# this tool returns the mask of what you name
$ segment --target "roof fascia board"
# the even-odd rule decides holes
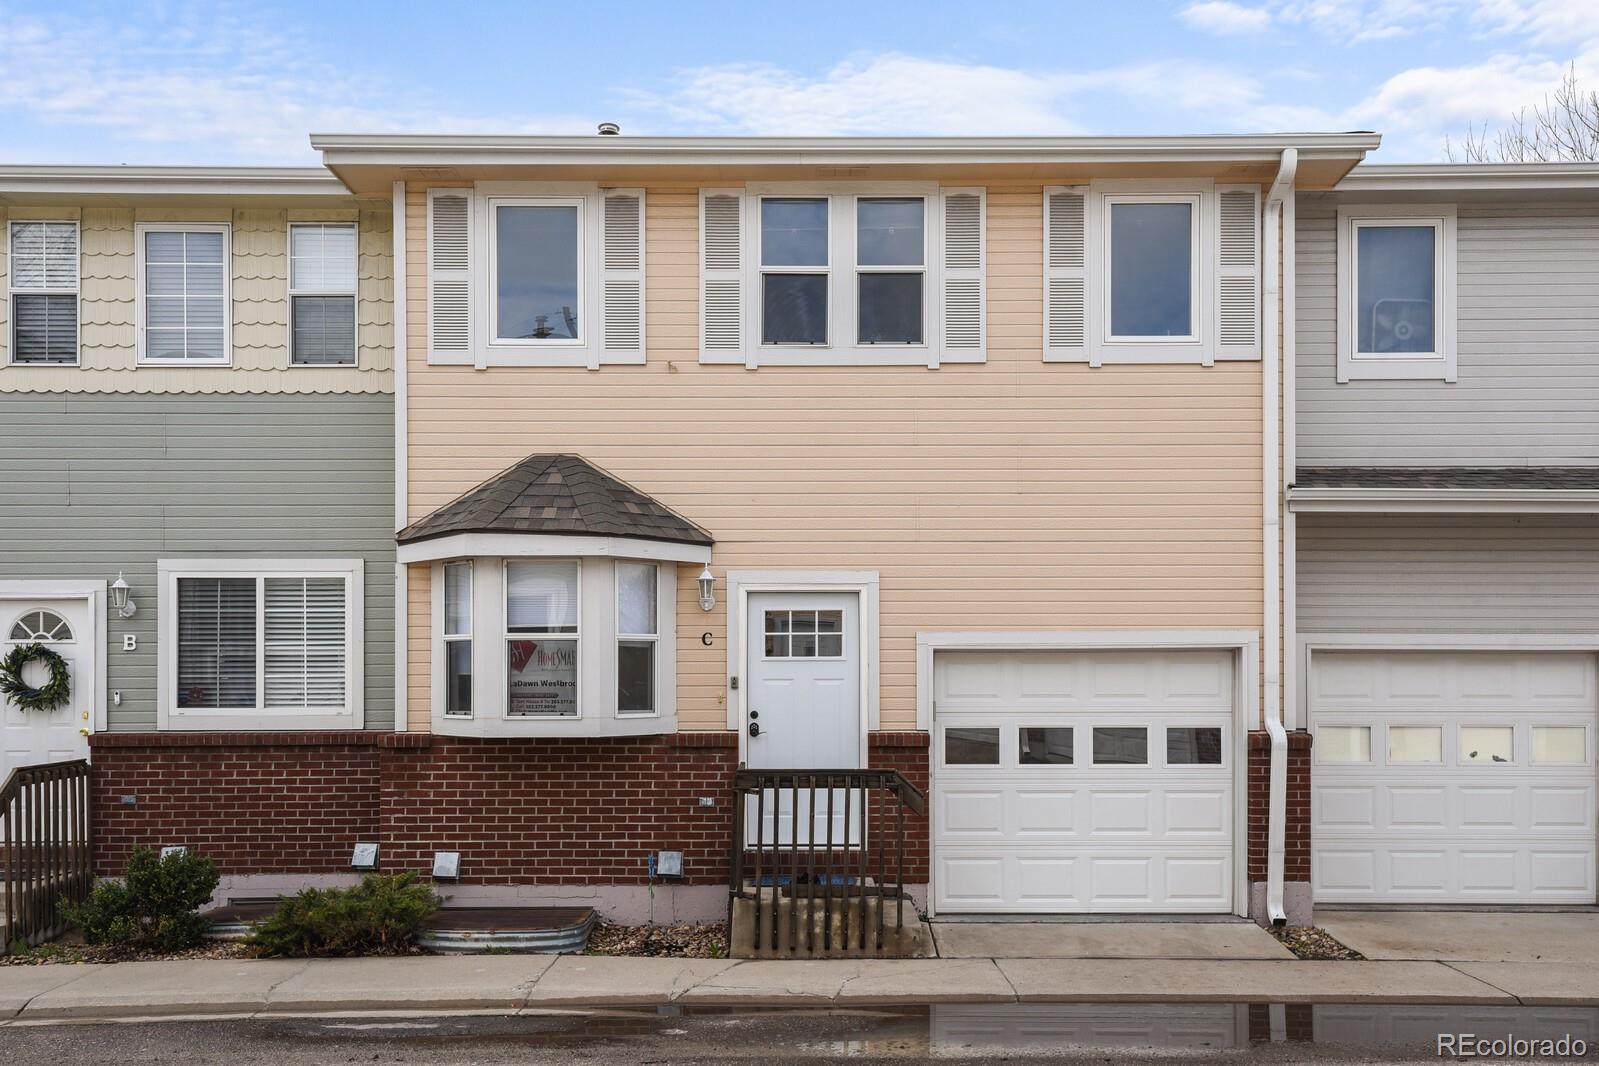
[[[1599,163],[1575,164],[1499,164],[1359,165],[1339,184],[1336,190],[1362,192],[1536,190],[1549,189],[1599,189]]]
[[[47,166],[0,166],[0,196],[24,196],[32,194],[125,196],[184,195],[352,197],[350,191],[338,177],[323,167],[265,168],[197,167]]]
[[[1286,492],[1289,509],[1297,513],[1365,513],[1386,512],[1409,513],[1599,513],[1599,490],[1437,488],[1429,489],[1344,487],[1293,487]]]

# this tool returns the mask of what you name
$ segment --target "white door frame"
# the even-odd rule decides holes
[[[1248,859],[1248,733],[1260,727],[1260,633],[1252,630],[1179,630],[1161,631],[1103,630],[1099,631],[969,632],[918,632],[917,637],[917,728],[928,733],[930,823],[937,818],[935,798],[937,783],[936,746],[930,742],[933,725],[934,658],[937,651],[1111,651],[1208,650],[1232,651],[1235,655],[1233,733],[1233,914],[1247,918],[1249,911]],[[928,917],[934,917],[936,893],[931,882],[937,875],[932,853],[937,827],[930,824],[929,856]]]
[[[107,664],[108,655],[106,602],[107,584],[104,580],[81,581],[48,579],[0,579],[0,605],[20,600],[57,599],[86,601],[94,632],[90,646],[94,661],[94,693],[92,699],[93,709],[90,726],[91,732],[105,731],[107,727]],[[0,621],[8,625],[11,618],[7,617]]]
[[[748,732],[744,721],[743,696],[749,683],[747,629],[749,593],[797,593],[830,592],[852,593],[859,597],[859,739],[859,767],[868,767],[868,733],[879,726],[878,604],[879,598],[879,574],[875,571],[783,571],[729,570],[726,577],[728,648],[727,726],[738,734],[738,762],[747,763]]]

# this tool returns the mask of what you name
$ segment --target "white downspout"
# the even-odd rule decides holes
[[[1273,925],[1285,924],[1284,884],[1287,766],[1287,734],[1281,718],[1281,494],[1279,442],[1280,412],[1281,260],[1280,228],[1285,197],[1292,196],[1298,159],[1295,148],[1284,149],[1278,174],[1267,196],[1264,210],[1263,333],[1263,414],[1264,720],[1270,743],[1266,912]]]

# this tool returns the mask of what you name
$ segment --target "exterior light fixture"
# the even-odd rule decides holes
[[[709,612],[716,606],[715,587],[715,579],[707,564],[698,577],[699,597],[699,605],[703,611]]]
[[[136,607],[130,598],[130,587],[119,570],[118,578],[110,585],[110,592],[112,604],[121,618],[131,618],[136,612]]]

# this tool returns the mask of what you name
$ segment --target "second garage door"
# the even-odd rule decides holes
[[[934,662],[934,742],[933,897],[937,913],[1229,912],[1233,909],[1234,737],[1235,678],[1231,651],[1118,652],[940,652]]]

